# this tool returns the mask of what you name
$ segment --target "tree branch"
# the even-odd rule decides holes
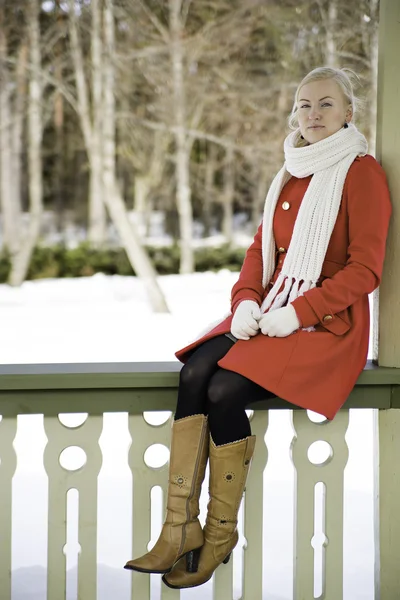
[[[141,0],[137,0],[149,20],[154,26],[160,34],[166,44],[170,43],[169,33],[167,28],[163,26],[159,20],[154,14]]]
[[[91,145],[92,129],[89,106],[88,94],[85,77],[84,70],[83,54],[79,38],[77,21],[75,11],[75,5],[74,0],[68,0],[69,12],[69,25],[71,49],[75,73],[77,92],[77,102],[78,114],[80,118],[87,147]]]
[[[192,138],[206,140],[214,143],[226,149],[226,148],[231,147],[242,154],[253,150],[266,152],[266,148],[265,144],[259,144],[261,145],[253,144],[249,145],[232,143],[231,138],[223,137],[193,129],[185,129],[186,135]],[[150,129],[157,131],[164,131],[175,135],[178,128],[175,126],[170,126],[163,123],[157,123],[145,119],[137,118],[130,113],[119,113],[117,116],[118,119],[122,118],[135,121]]]

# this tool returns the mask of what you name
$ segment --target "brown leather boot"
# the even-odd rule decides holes
[[[191,568],[192,572],[188,571],[185,559],[180,560],[170,572],[162,577],[163,581],[168,587],[176,589],[195,587],[201,585],[209,580],[218,566],[229,561],[231,553],[238,541],[237,522],[237,516],[245,486],[247,476],[254,451],[256,436],[251,436],[242,440],[217,447],[211,439],[209,452],[210,468],[210,481],[209,490],[210,498],[204,534],[205,541],[203,547],[198,551],[193,553]]]
[[[207,463],[209,440],[207,416],[201,415],[194,415],[173,422],[172,429],[167,506],[167,515],[160,536],[151,551],[139,558],[127,562],[124,568],[146,573],[168,573],[176,562],[182,557],[189,554],[188,562],[191,566],[191,552],[202,547],[204,539],[202,528],[198,519],[199,511],[199,497]]]

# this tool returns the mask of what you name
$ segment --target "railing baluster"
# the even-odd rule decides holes
[[[252,433],[257,436],[256,448],[248,478],[246,488],[244,509],[245,513],[244,534],[248,543],[244,553],[244,567],[243,598],[250,600],[257,598],[262,598],[263,551],[263,473],[267,463],[268,454],[264,439],[268,425],[268,411],[255,411],[251,423]]]
[[[0,423],[0,484],[1,504],[0,527],[0,585],[1,595],[6,600],[11,599],[11,550],[12,520],[12,479],[15,473],[17,464],[16,455],[13,445],[17,429],[17,417],[13,418],[3,418]]]
[[[48,600],[65,600],[66,560],[63,550],[66,543],[66,498],[69,489],[77,489],[79,494],[79,520],[78,533],[81,552],[78,558],[78,597],[88,600],[97,600],[97,482],[102,462],[102,456],[99,445],[99,440],[102,430],[103,416],[89,416],[85,423],[78,428],[68,428],[61,424],[58,418],[50,417],[44,419],[44,426],[48,441],[44,454],[44,464],[49,480],[48,579],[47,596]],[[78,470],[66,470],[60,465],[59,458],[63,450],[71,446],[81,447],[86,454],[86,464]]]
[[[314,533],[314,490],[317,483],[322,482],[326,485],[325,524],[325,533],[327,540],[325,563],[322,575],[323,600],[341,600],[343,596],[343,542],[344,470],[348,457],[348,448],[345,438],[349,420],[349,410],[342,410],[336,416],[334,421],[319,424],[311,422],[306,411],[293,411],[293,424],[297,435],[292,443],[292,457],[297,473],[296,478],[297,490],[295,512],[296,532],[294,598],[300,600],[314,598],[314,553],[311,543]],[[318,441],[323,441],[331,445],[332,456],[322,464],[314,464],[307,458],[310,445]]]
[[[148,447],[154,444],[163,444],[169,448],[171,424],[170,420],[157,427],[147,424],[142,415],[129,415],[129,430],[132,438],[132,442],[129,453],[129,465],[132,472],[133,486],[133,516],[132,557],[137,557],[145,553],[151,536],[151,506],[150,501],[151,489],[158,485],[162,487],[164,499],[163,506],[163,517],[165,513],[165,501],[168,478],[168,463],[159,469],[155,469],[147,466],[144,460],[144,455]],[[131,571],[132,581],[132,600],[144,600],[150,598],[150,576]]]

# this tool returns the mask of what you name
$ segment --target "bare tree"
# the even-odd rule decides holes
[[[16,224],[19,230],[21,230],[21,218],[22,208],[21,204],[22,168],[23,136],[26,107],[27,89],[27,66],[29,50],[28,41],[25,36],[21,38],[21,44],[18,52],[16,70],[16,78],[14,108],[13,130],[12,135],[12,159],[13,165],[12,169],[13,179],[13,186],[15,213]]]
[[[205,169],[204,184],[203,207],[204,235],[205,237],[210,235],[211,230],[212,212],[212,202],[214,198],[215,181],[215,177],[217,157],[217,146],[214,144],[207,144],[206,147],[205,157],[206,161]]]
[[[176,192],[180,226],[181,259],[180,268],[180,273],[191,273],[194,269],[194,259],[192,246],[193,224],[193,217],[191,201],[191,190],[189,180],[190,148],[186,133],[186,100],[184,54],[182,39],[183,33],[182,0],[169,0],[170,26],[170,34],[171,38],[170,47],[173,89],[176,151],[175,155],[176,167]]]
[[[336,32],[337,28],[338,8],[336,0],[330,0],[327,7],[324,4],[323,0],[318,0],[318,4],[325,31],[325,50],[324,54],[325,64],[330,67],[337,68],[338,66],[338,56],[336,40],[337,40]]]
[[[223,190],[222,199],[223,211],[222,232],[226,240],[231,245],[233,241],[233,205],[235,189],[234,151],[232,147],[228,147],[226,153],[223,172]]]
[[[133,224],[129,221],[125,206],[116,180],[115,163],[115,121],[114,72],[113,62],[114,52],[114,25],[113,0],[104,0],[104,21],[105,55],[103,72],[104,80],[104,107],[103,136],[103,166],[104,200],[111,217],[116,226],[131,263],[144,284],[154,312],[168,312],[168,308],[163,294],[157,282],[156,275],[147,255],[139,241],[139,237]]]
[[[58,39],[55,45],[54,70],[56,82],[56,86],[54,96],[54,114],[53,118],[55,133],[55,161],[53,178],[54,192],[54,200],[58,231],[61,231],[62,226],[63,200],[63,188],[62,184],[65,149],[64,142],[64,129],[65,111],[64,107],[65,101],[61,90],[63,86],[64,69],[63,60],[64,43],[63,34],[63,13],[61,5],[61,0],[56,0],[55,4],[56,16],[56,30],[58,30]]]
[[[148,293],[153,310],[157,312],[167,312],[168,308],[156,278],[156,274],[145,252],[140,243],[138,234],[129,220],[126,209],[117,184],[115,172],[115,103],[113,86],[114,82],[113,54],[114,50],[114,21],[112,0],[105,0],[103,19],[105,44],[103,43],[100,29],[97,24],[101,22],[101,10],[99,0],[92,0],[91,5],[93,27],[90,35],[97,37],[93,44],[102,59],[91,66],[93,70],[100,70],[93,75],[97,85],[102,91],[101,95],[97,92],[92,94],[92,101],[100,103],[101,107],[94,107],[93,113],[102,115],[101,124],[90,119],[89,96],[85,80],[83,55],[79,35],[74,0],[69,0],[69,15],[71,46],[78,96],[78,109],[89,161],[92,168],[94,162],[97,174],[97,162],[101,155],[101,165],[99,187],[101,184],[101,196],[115,225],[132,266],[137,274],[143,281]]]
[[[103,200],[104,189],[102,175],[103,167],[102,144],[102,129],[104,121],[103,106],[103,87],[104,83],[102,75],[102,44],[100,0],[92,0],[91,5],[91,51],[92,103],[93,125],[90,138],[91,147],[90,154],[90,188],[88,238],[93,245],[101,245],[105,239],[106,218],[105,207]]]
[[[16,69],[16,87],[13,82],[10,68],[9,46],[7,36],[9,29],[6,22],[4,3],[0,3],[0,10],[0,149],[0,166],[2,223],[4,247],[9,251],[13,260],[19,248],[20,240],[21,210],[20,185],[20,172],[22,128],[24,112],[25,86],[24,80],[27,51],[27,46],[24,40],[19,50]]]
[[[25,280],[28,270],[32,253],[39,237],[43,210],[42,144],[43,125],[42,120],[42,101],[43,87],[41,79],[41,62],[40,29],[39,23],[40,3],[36,0],[29,0],[28,9],[28,25],[30,68],[28,118],[28,156],[29,178],[29,192],[30,206],[28,231],[12,261],[12,266],[9,278],[10,285],[18,286]]]

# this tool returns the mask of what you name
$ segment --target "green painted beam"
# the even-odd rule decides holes
[[[177,362],[151,363],[98,363],[31,365],[0,365],[0,414],[4,416],[14,416],[18,414],[43,414],[55,416],[61,412],[88,412],[92,414],[101,414],[105,412],[126,412],[137,414],[147,410],[175,410],[178,379],[181,364]],[[383,368],[369,362],[344,406],[348,408],[400,408],[400,369]],[[253,407],[257,410],[298,408],[277,397],[276,399],[258,403]]]
[[[131,363],[93,363],[71,364],[15,365],[0,365],[0,390],[39,390],[70,389],[145,388],[176,387],[181,364],[177,362]],[[400,385],[400,369],[381,367],[375,365],[369,360],[356,385]]]
[[[177,362],[165,363],[98,363],[68,364],[22,365],[1,365],[0,370],[0,390],[38,390],[61,389],[78,389],[141,388],[176,387],[181,364]]]

